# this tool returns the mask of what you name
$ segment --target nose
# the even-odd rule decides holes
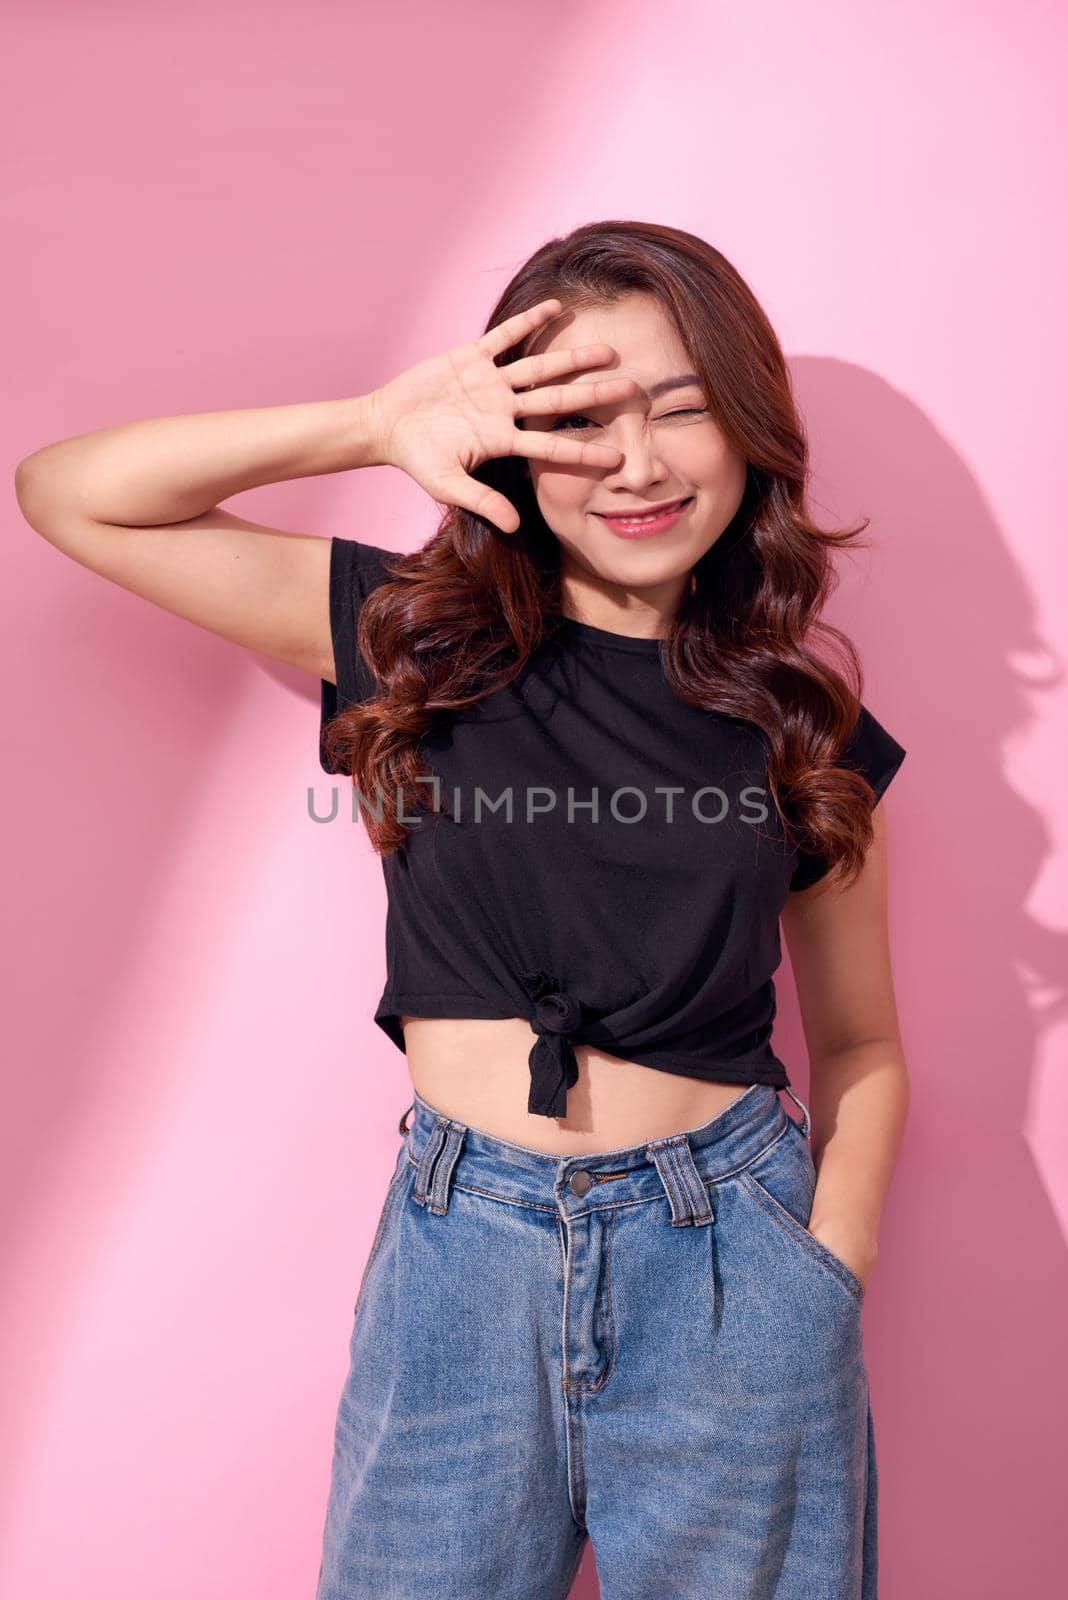
[[[622,459],[618,467],[603,471],[602,485],[618,485],[634,492],[645,491],[647,486],[665,481],[667,472],[660,453],[661,448],[656,432],[644,416],[626,412],[617,417],[605,431],[605,441],[620,450]]]

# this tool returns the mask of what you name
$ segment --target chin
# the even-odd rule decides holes
[[[697,557],[679,551],[667,552],[639,548],[621,553],[617,550],[579,548],[568,546],[575,564],[601,582],[612,584],[636,592],[652,589],[679,579],[689,573]]]

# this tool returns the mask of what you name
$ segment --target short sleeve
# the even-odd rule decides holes
[[[376,691],[376,680],[356,647],[356,633],[362,601],[376,587],[392,577],[382,566],[385,560],[395,557],[398,553],[350,539],[334,537],[331,541],[328,596],[329,619],[333,648],[336,682],[321,680],[320,743],[320,765],[327,773],[337,773],[342,769],[328,761],[324,744],[324,734],[327,723],[343,709],[371,697]]]
[[[839,764],[859,771],[873,789],[877,804],[905,759],[906,750],[878,721],[865,706],[861,705],[858,721],[844,750]],[[823,857],[799,851],[796,868],[788,885],[791,892],[807,888],[824,876],[830,867]]]

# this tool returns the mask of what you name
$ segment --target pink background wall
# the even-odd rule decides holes
[[[914,1102],[864,1317],[879,1440],[884,1600],[1061,1594],[1068,1198],[1066,1036],[1068,806],[1057,780],[1064,752],[1064,420],[1063,11],[1044,4],[541,3],[63,5],[49,1],[4,21],[6,468],[46,442],[135,417],[329,398],[365,391],[421,357],[475,334],[513,267],[544,238],[595,218],[641,217],[691,228],[726,251],[765,302],[788,351],[815,448],[817,508],[832,521],[871,515],[874,549],[849,559],[830,615],[857,638],[867,667],[866,700],[910,752],[888,798],[895,966]],[[360,828],[308,820],[308,788],[327,806],[331,785],[316,765],[318,684],[179,621],[63,558],[25,526],[9,488],[5,514],[6,925],[3,1389],[0,1579],[5,1600],[300,1600],[313,1594],[350,1311],[408,1097],[403,1058],[369,1020],[383,979],[381,870]],[[230,508],[277,525],[411,549],[431,532],[434,510],[410,481],[387,469],[286,483],[233,499]],[[779,1044],[805,1094],[804,1060],[785,968]],[[574,1593],[596,1593],[591,1556]]]

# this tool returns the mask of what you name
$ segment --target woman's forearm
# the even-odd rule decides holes
[[[150,418],[104,428],[45,446],[19,462],[15,480],[19,500],[31,522],[65,510],[91,520],[128,526],[155,526],[194,518],[235,494],[259,485],[382,463],[374,392],[347,399]]]
[[[875,1262],[880,1220],[902,1140],[909,1103],[908,1074],[902,1051],[894,1040],[868,1042],[811,1063],[810,1094],[812,1121],[812,1151],[818,1179],[808,1228],[853,1264],[860,1263],[860,1276]]]

